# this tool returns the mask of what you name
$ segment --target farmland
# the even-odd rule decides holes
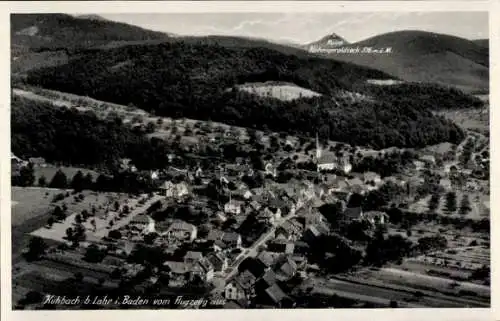
[[[54,196],[62,192],[62,190],[45,188],[30,188],[12,187],[12,218],[11,220],[12,226],[18,226],[29,220],[46,214],[46,212],[50,209],[52,200]]]
[[[240,85],[237,88],[244,91],[264,97],[271,97],[276,98],[282,100],[292,100],[304,97],[312,97],[321,96],[321,94],[305,88],[300,87],[294,84],[286,83],[281,83],[267,82],[265,83],[248,83]]]

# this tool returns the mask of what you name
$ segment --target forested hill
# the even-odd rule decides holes
[[[73,109],[57,107],[49,103],[13,96],[11,106],[11,149],[13,153],[23,158],[36,157],[43,157],[48,161],[71,165],[98,167],[103,170],[114,168],[118,160],[125,157],[130,158],[141,168],[158,168],[166,162],[166,145],[154,140],[148,140],[140,133],[123,124],[118,120],[105,120],[97,118],[95,114],[89,112],[83,113]]]
[[[126,105],[131,104],[159,115],[220,121],[240,126],[301,133],[313,136],[318,129],[325,138],[378,148],[393,146],[418,147],[445,141],[456,142],[463,138],[463,134],[457,126],[433,115],[430,109],[470,107],[479,103],[476,99],[461,92],[428,85],[409,84],[397,87],[393,86],[371,87],[366,85],[367,79],[394,79],[383,72],[329,59],[288,55],[265,48],[229,48],[216,45],[177,43],[151,45],[129,46],[90,53],[65,65],[30,72],[27,79],[30,84]],[[292,101],[284,101],[270,97],[261,97],[236,90],[235,85],[250,82],[262,82],[271,80],[289,82],[323,94],[318,98],[303,98]],[[368,95],[370,99],[354,100],[345,98],[340,94],[350,91]]]
[[[144,29],[136,26],[106,20],[90,19],[84,19],[65,14],[13,14],[11,17],[11,44],[19,47],[23,47],[34,51],[63,49],[68,50],[74,50],[107,44],[113,41],[139,41],[166,39],[170,38],[167,34]]]
[[[429,32],[410,30],[404,30],[382,34],[344,47],[381,49],[386,48],[391,48],[391,52],[387,54],[362,53],[358,54],[332,53],[325,54],[330,58],[353,63],[364,66],[372,67],[404,80],[429,83],[437,83],[454,86],[469,92],[489,92],[489,51],[487,41],[474,41],[454,36]]]

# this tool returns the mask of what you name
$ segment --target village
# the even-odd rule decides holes
[[[46,291],[45,286],[31,291],[33,284],[46,284],[41,278],[58,273],[59,282],[66,282],[60,271],[65,271],[68,279],[85,283],[90,287],[117,293],[138,293],[154,295],[190,295],[196,298],[207,297],[224,302],[224,307],[291,307],[299,304],[295,298],[310,292],[310,282],[321,280],[313,288],[322,296],[334,294],[345,299],[334,304],[353,306],[362,302],[379,306],[399,305],[420,306],[399,298],[397,293],[381,298],[376,293],[370,297],[328,287],[331,272],[324,265],[331,253],[321,253],[326,259],[316,260],[318,244],[333,234],[342,236],[354,250],[364,253],[367,241],[355,239],[361,234],[371,236],[380,229],[387,235],[401,234],[418,244],[416,235],[434,237],[442,230],[420,232],[431,225],[423,223],[401,229],[401,222],[392,222],[390,209],[396,208],[417,214],[422,222],[432,216],[489,222],[489,201],[470,199],[467,204],[455,195],[454,205],[449,195],[460,191],[459,195],[489,195],[488,185],[480,173],[488,170],[488,152],[480,135],[473,134],[459,147],[444,146],[445,154],[437,149],[414,153],[399,151],[364,151],[345,145],[325,145],[318,139],[301,144],[299,140],[274,134],[269,137],[254,137],[253,145],[265,141],[274,148],[274,153],[249,159],[234,157],[233,163],[225,158],[220,164],[197,162],[197,166],[180,166],[183,155],[170,155],[171,164],[162,169],[144,172],[139,170],[128,160],[122,160],[121,171],[143,175],[154,183],[155,189],[139,195],[111,193],[103,200],[99,191],[68,192],[50,205],[53,219],[28,234],[33,238],[42,239],[43,247],[32,241],[24,252],[31,253],[42,247],[38,260],[13,269],[14,291],[20,304],[26,304],[28,293]],[[364,160],[406,156],[404,171],[389,175],[382,175],[371,170]],[[12,155],[13,174],[27,166],[46,169],[47,165],[39,157],[24,161]],[[459,267],[466,270],[463,282],[470,281],[469,275],[490,265],[488,260],[480,260],[480,264]],[[489,237],[482,233],[467,233],[476,237],[476,250],[483,251],[489,244]],[[223,143],[242,142],[233,128],[223,134]],[[453,306],[457,304],[454,292],[438,303]],[[490,297],[485,298],[460,299],[480,305]],[[70,206],[71,197],[82,206]],[[448,243],[459,240],[453,232]],[[353,269],[360,260],[355,258],[352,265]],[[41,276],[40,270],[52,270]],[[485,291],[486,285],[475,285]],[[430,274],[424,267],[422,275]],[[216,145],[215,138],[207,141]],[[355,222],[363,227],[358,231]]]

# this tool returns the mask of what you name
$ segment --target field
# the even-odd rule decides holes
[[[271,82],[267,82],[265,83],[248,83],[238,86],[238,89],[244,91],[258,95],[264,97],[271,97],[287,101],[296,99],[304,97],[312,97],[321,96],[321,94],[305,88],[300,87],[294,84],[289,83]]]
[[[62,190],[46,188],[30,188],[12,187],[12,209],[11,222],[12,226],[18,226],[29,220],[46,214],[46,212],[50,209],[52,200],[54,196],[62,192]]]
[[[13,54],[11,65],[12,73],[21,73],[41,68],[61,65],[66,63],[69,61],[69,57],[64,50],[59,51],[39,52],[34,52],[20,53],[17,55]]]
[[[405,259],[401,265],[391,265],[380,268],[363,268],[357,271],[333,276],[326,279],[310,275],[300,287],[303,291],[325,295],[336,295],[357,300],[364,302],[387,307],[391,301],[396,301],[399,307],[454,307],[458,308],[467,307],[490,307],[490,285],[469,281],[473,269],[484,266],[489,266],[489,249],[481,246],[459,248],[433,253],[424,257]],[[472,260],[476,264],[470,264]],[[442,264],[446,261],[447,265]]]

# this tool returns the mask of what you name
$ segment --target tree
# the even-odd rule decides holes
[[[106,255],[106,252],[98,248],[96,244],[92,244],[87,247],[87,249],[83,259],[88,262],[93,263],[97,263],[102,261]]]
[[[115,268],[110,275],[111,278],[114,279],[119,279],[121,277],[122,273],[121,269],[119,268]]]
[[[66,237],[68,240],[72,240],[73,238],[73,229],[70,227],[68,227],[65,232],[66,233]]]
[[[64,189],[68,187],[67,177],[61,169],[59,169],[55,174],[51,181],[49,185],[49,187],[53,188],[57,188]]]
[[[457,209],[457,200],[456,193],[454,192],[450,192],[446,194],[446,211],[449,213],[454,213]]]
[[[433,212],[439,208],[441,195],[436,193],[434,194],[432,194],[431,199],[430,197],[428,208],[429,206],[429,211]]]
[[[149,233],[145,235],[144,236],[144,241],[145,243],[150,245],[154,243],[154,241],[158,236],[158,234],[153,232],[154,233]]]
[[[80,272],[76,272],[74,275],[74,280],[77,282],[82,282],[84,278],[83,274]]]
[[[471,210],[471,204],[469,198],[467,194],[463,194],[463,197],[460,204],[459,213],[462,215],[467,215]]]
[[[47,181],[45,175],[44,177],[43,175],[39,177],[38,182],[38,186],[43,187],[45,187],[47,185]]]
[[[200,226],[198,230],[198,235],[200,238],[204,238],[204,237],[208,236],[208,235],[210,231],[210,226],[206,224],[204,224]]]
[[[26,254],[26,258],[30,260],[36,260],[40,258],[45,252],[47,248],[47,246],[45,242],[42,238],[36,237],[32,237],[34,238],[31,238],[29,243],[28,246],[28,250]]]
[[[20,171],[19,175],[17,179],[17,184],[15,185],[24,186],[31,186],[34,184],[35,180],[34,169],[33,164],[29,163],[28,165],[21,168]]]
[[[122,237],[121,232],[118,230],[111,230],[108,235],[110,238],[119,239]]]
[[[66,217],[66,213],[64,211],[60,206],[56,206],[54,209],[52,214],[55,219],[59,221],[63,221]]]
[[[396,224],[400,223],[403,219],[404,215],[402,211],[399,208],[395,207],[391,207],[387,212],[390,222]]]
[[[73,178],[70,185],[72,189],[73,189],[77,192],[81,192],[84,189],[85,181],[83,173],[79,170],[73,177]]]
[[[91,174],[89,173],[87,173],[84,177],[82,182],[83,188],[84,190],[88,190],[92,189],[93,182],[93,178]]]

